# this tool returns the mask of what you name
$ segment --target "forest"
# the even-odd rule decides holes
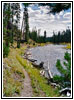
[[[18,3],[10,3],[12,4],[8,3],[4,3],[3,8],[3,35],[4,45],[3,47],[7,49],[9,48],[9,46],[10,42],[12,46],[13,44],[14,43],[12,42],[17,41],[17,48],[20,48],[20,43],[23,42],[27,42],[28,44],[28,40],[31,39],[38,43],[52,42],[55,43],[63,43],[61,42],[71,43],[71,30],[69,28],[62,32],[62,33],[59,31],[57,36],[53,30],[53,36],[51,37],[46,37],[47,34],[45,29],[44,34],[44,36],[40,36],[40,34],[41,33],[37,32],[36,28],[32,29],[32,33],[29,29],[29,25],[28,18],[29,20],[28,15],[28,11],[27,7],[31,4],[25,4],[25,3],[23,4],[24,6],[23,18],[22,22],[21,31],[20,28],[20,11],[21,13],[20,4]],[[66,7],[65,4],[63,9],[61,6],[59,10],[66,9],[68,9],[70,6],[70,4],[66,4]],[[57,12],[57,6],[59,5],[56,5],[56,10],[53,4],[52,8],[53,6],[52,12],[55,13]],[[42,5],[44,6],[44,4],[39,4]],[[48,5],[47,3],[46,5]],[[15,19],[14,17],[15,15]],[[4,54],[5,56],[5,53]]]

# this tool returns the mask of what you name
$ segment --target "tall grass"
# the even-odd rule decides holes
[[[38,96],[40,92],[39,88],[40,89],[44,92],[42,93],[45,93],[45,96],[50,97],[54,97],[59,95],[58,90],[59,89],[55,89],[51,87],[51,86],[47,84],[47,79],[46,79],[40,75],[40,70],[34,67],[30,67],[32,66],[30,62],[29,61],[29,65],[26,60],[22,59],[21,56],[17,55],[16,57],[18,60],[22,65],[22,67],[23,65],[25,69],[26,69],[30,76],[32,83],[32,88],[33,86],[35,97],[37,94]]]
[[[20,92],[23,87],[23,78],[25,78],[23,70],[23,66],[21,66],[21,65],[16,58],[17,50],[13,49],[10,49],[10,52],[8,57],[3,59],[3,62],[7,65],[4,65],[4,67],[7,66],[6,68],[3,68],[3,92],[4,96],[8,97],[13,96],[20,95]]]

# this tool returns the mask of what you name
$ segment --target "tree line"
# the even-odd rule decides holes
[[[29,35],[30,39],[31,39],[38,43],[45,43],[46,41],[46,29],[44,32],[44,36],[40,36],[40,30],[39,28],[37,33],[36,27],[31,30],[33,31],[29,33]]]
[[[40,31],[39,29],[37,33],[37,30],[32,30],[32,33],[29,29],[29,25],[28,18],[29,20],[28,11],[28,5],[31,5],[28,3],[22,3],[22,5],[24,5],[23,17],[22,21],[22,25],[20,27],[20,19],[21,15],[20,17],[21,12],[20,3],[4,3],[3,6],[3,52],[9,52],[9,45],[13,46],[13,42],[16,41],[17,41],[17,48],[20,48],[20,42],[24,42],[28,43],[28,40],[31,39],[38,43],[44,43],[49,41],[50,42],[55,42],[53,43],[62,42],[60,41],[65,42],[71,42],[70,38],[71,36],[70,32],[72,31],[69,30],[67,31],[62,34],[58,33],[58,34],[57,36],[54,32],[53,37],[51,37],[47,38],[46,35],[47,34],[45,30],[44,32],[44,36],[40,36]],[[52,9],[53,7],[52,12],[54,11],[53,9],[58,7],[60,5],[58,4],[54,5],[53,3]],[[66,4],[62,4],[65,6],[61,8],[64,9],[66,9],[66,5],[68,8],[71,6],[68,7],[68,6],[70,4],[64,5]],[[46,5],[51,6],[47,4],[43,5],[45,4],[41,4],[39,5],[46,6]],[[4,53],[5,56],[9,53]],[[55,14],[57,10],[56,8],[55,12]],[[61,6],[63,5],[61,4],[60,4]]]
[[[71,43],[71,31],[68,27],[68,29],[66,29],[66,31],[61,32],[59,31],[57,35],[54,31],[53,34],[53,36],[52,37],[48,37],[47,40],[47,42],[51,42],[59,44],[60,43],[66,42],[67,43]]]

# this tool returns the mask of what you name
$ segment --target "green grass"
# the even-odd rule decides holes
[[[66,45],[67,46],[63,48],[65,49],[71,49],[71,43],[61,43],[62,45]]]
[[[8,58],[4,58],[3,61],[10,67],[6,70],[4,70],[3,77],[4,81],[2,82],[4,82],[3,86],[4,84],[3,88],[3,92],[5,96],[14,96],[15,93],[19,95],[23,86],[23,83],[19,81],[20,80],[24,81],[23,80],[24,76],[25,77],[23,72],[23,68],[27,71],[31,79],[31,83],[33,90],[33,96],[36,97],[43,97],[41,96],[50,97],[57,97],[59,96],[58,89],[56,89],[47,84],[47,79],[46,79],[40,75],[40,70],[34,67],[32,67],[33,65],[29,62],[21,57],[21,55],[23,55],[25,51],[25,50],[27,47],[28,46],[24,44],[23,46],[22,44],[20,49],[15,48],[17,49],[10,48],[10,52]],[[16,77],[14,76],[18,76],[18,81],[17,79],[16,81]],[[9,89],[10,88],[12,89]]]
[[[68,43],[66,48],[69,49],[71,49],[71,45],[72,44]]]
[[[34,67],[31,67],[31,63],[29,62],[28,64],[26,60],[22,59],[20,55],[17,55],[16,57],[18,60],[22,65],[22,67],[23,65],[25,69],[26,69],[30,76],[32,82],[32,86],[34,90],[35,94],[34,92],[35,96],[37,92],[38,95],[40,92],[38,88],[39,87],[43,92],[44,94],[45,92],[46,97],[54,97],[59,96],[58,91],[58,89],[54,89],[54,88],[47,84],[47,79],[46,79],[40,75],[40,70]],[[37,86],[38,86],[38,87],[37,88]]]
[[[23,66],[19,63],[17,59],[16,60],[17,49],[10,49],[10,52],[8,57],[3,59],[3,62],[6,63],[6,66],[9,66],[5,69],[3,69],[3,92],[4,96],[11,97],[9,96],[14,96],[14,94],[15,94],[19,95],[21,90],[23,86],[22,81],[23,83],[23,78],[25,78],[23,70]]]

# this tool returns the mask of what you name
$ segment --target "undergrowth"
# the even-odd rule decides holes
[[[7,64],[9,68],[8,67],[7,72],[5,69],[3,74],[4,76],[4,82],[3,80],[4,84],[3,84],[4,86],[3,87],[4,91],[3,89],[4,96],[16,96],[16,94],[19,94],[20,96],[21,89],[23,88],[23,84],[20,80],[24,81],[23,80],[24,76],[25,77],[23,72],[23,68],[27,71],[31,79],[31,83],[33,90],[33,94],[34,92],[33,96],[36,97],[43,97],[41,96],[50,97],[57,97],[59,96],[58,89],[56,89],[47,84],[47,79],[46,79],[40,75],[40,70],[34,67],[33,66],[31,63],[21,57],[24,53],[24,52],[27,47],[28,46],[24,44],[20,49],[11,48],[10,51],[8,58],[4,58],[4,59],[3,61]],[[18,79],[15,77],[18,76]]]
[[[54,97],[60,95],[58,93],[58,89],[54,89],[54,88],[47,84],[47,79],[46,79],[40,75],[40,70],[34,67],[30,67],[32,66],[31,63],[26,61],[27,60],[22,59],[20,55],[17,55],[16,57],[18,60],[22,65],[22,67],[23,65],[25,69],[26,69],[30,76],[32,85],[34,92],[34,96],[36,96],[40,94],[39,87],[43,92],[44,94],[45,92],[45,96],[50,97]]]
[[[3,92],[4,96],[6,96],[7,97],[20,95],[20,92],[23,87],[22,81],[23,83],[23,78],[25,78],[23,70],[23,68],[16,58],[17,50],[13,49],[10,49],[10,52],[8,58],[4,58],[3,60],[3,64],[4,63],[6,64],[2,67],[4,67],[3,70]]]

